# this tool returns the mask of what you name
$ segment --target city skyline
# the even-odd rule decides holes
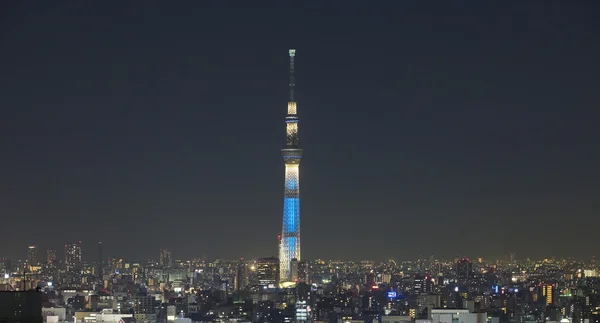
[[[151,5],[38,3],[35,11],[20,1],[3,4],[3,49],[0,53],[0,103],[3,113],[0,141],[4,156],[0,161],[0,213],[5,231],[0,237],[0,257],[27,259],[29,246],[36,246],[36,261],[44,260],[47,248],[63,258],[63,246],[70,241],[83,241],[83,256],[101,240],[103,255],[137,259],[157,258],[159,249],[169,249],[176,259],[197,257],[234,259],[277,256],[276,238],[281,232],[281,183],[284,171],[278,151],[286,141],[281,132],[288,78],[284,53],[294,47],[303,55],[297,90],[302,113],[302,184],[302,259],[415,259],[420,255],[500,257],[516,250],[520,257],[573,256],[584,258],[598,255],[592,246],[598,221],[600,182],[597,118],[600,46],[594,39],[600,27],[587,3],[540,3],[526,2],[497,4],[472,2],[465,6],[454,3],[396,3],[373,7],[357,2],[321,4],[314,14],[315,4],[274,2],[266,8],[190,2]]]
[[[262,258],[269,258],[278,259],[275,254],[271,255],[254,255],[250,257],[241,257],[225,258],[217,256],[198,255],[190,257],[177,256],[180,252],[165,248],[161,248],[148,257],[144,258],[135,257],[131,258],[124,257],[119,254],[105,254],[102,247],[104,243],[100,241],[89,242],[79,241],[75,243],[64,243],[64,249],[59,250],[59,254],[56,249],[44,249],[34,245],[24,246],[27,248],[23,255],[15,258],[0,257],[0,259],[29,263],[31,247],[38,248],[36,255],[42,259],[48,259],[45,261],[38,261],[39,264],[48,263],[56,261],[64,263],[66,259],[67,250],[74,245],[78,245],[80,249],[80,258],[88,265],[98,263],[99,259],[105,262],[109,259],[114,260],[122,260],[126,262],[144,263],[149,262],[155,262],[159,264],[171,263],[174,261],[204,261],[208,262],[220,260],[227,261],[237,261],[241,260],[248,261],[256,260]],[[544,261],[548,260],[553,261],[559,261],[596,262],[596,256],[579,257],[571,256],[563,256],[548,254],[539,254],[535,256],[525,255],[521,255],[514,252],[510,252],[505,254],[494,257],[484,254],[471,254],[467,253],[457,254],[450,256],[442,256],[434,254],[425,254],[410,258],[403,258],[400,256],[392,256],[377,258],[325,258],[321,257],[310,259],[303,259],[310,261],[322,260],[329,261],[354,262],[367,261],[379,262],[394,261],[402,262],[419,261],[440,261],[449,262],[465,259],[475,262],[484,262],[484,263],[509,260],[514,261],[523,261],[528,260],[536,262]]]

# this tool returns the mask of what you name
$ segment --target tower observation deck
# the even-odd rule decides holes
[[[295,49],[289,49],[289,55],[290,71],[289,88],[290,92],[289,97],[286,120],[286,144],[285,148],[281,150],[285,166],[284,202],[283,205],[283,221],[279,253],[280,271],[280,282],[287,282],[291,280],[291,264],[293,259],[300,261],[301,254],[300,233],[300,209],[299,186],[299,167],[303,151],[299,148],[298,135],[298,126],[297,105],[295,99]]]

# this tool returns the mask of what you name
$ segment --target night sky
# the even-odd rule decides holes
[[[169,248],[177,259],[200,256],[227,258],[277,255],[277,235],[281,229],[284,167],[280,152],[285,142],[289,48],[297,48],[297,97],[300,119],[300,145],[305,151],[301,172],[303,258],[312,259],[412,259],[420,255],[500,257],[514,251],[518,257],[597,256],[600,202],[600,79],[599,5],[592,1],[22,1],[13,0],[0,2],[0,220],[0,256],[25,259],[28,244],[57,249],[62,259],[64,242],[83,240],[87,259],[95,256],[94,241],[104,240],[105,255],[137,259],[158,258],[159,248]]]

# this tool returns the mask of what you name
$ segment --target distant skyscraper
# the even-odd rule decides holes
[[[81,242],[76,243],[70,243],[65,245],[65,267],[67,272],[72,273],[79,273],[83,267],[82,246]]]
[[[8,260],[7,258],[0,258],[0,276],[1,274],[3,277],[4,274],[10,272],[10,266],[7,264]],[[1,276],[0,277],[1,279]]]
[[[424,292],[424,286],[423,288],[425,278],[423,277],[425,276],[421,275],[418,274],[413,277],[413,293],[418,295],[419,294]]]
[[[161,249],[160,251],[159,266],[167,268],[172,267],[172,259],[171,252],[170,252],[166,249]]]
[[[432,293],[433,291],[434,284],[434,280],[432,277],[426,276],[419,274],[418,274],[414,276],[413,283],[413,292],[418,295],[418,294],[427,293]]]
[[[289,84],[290,92],[286,120],[286,145],[282,152],[285,165],[285,174],[284,197],[283,221],[280,248],[279,252],[280,272],[280,281],[291,281],[291,262],[293,258],[300,262],[301,257],[300,230],[300,209],[299,186],[299,166],[301,159],[303,150],[299,148],[297,105],[294,97],[295,83],[295,49],[289,49],[290,69],[290,79]]]
[[[463,258],[457,261],[457,278],[459,282],[460,283],[464,283],[470,280],[473,276],[473,268],[472,261],[467,258]]]
[[[299,282],[303,282],[309,285],[313,284],[312,283],[311,281],[310,264],[307,260],[302,261],[298,262],[298,276]]]
[[[50,249],[48,250],[47,251],[47,263],[51,264],[56,262],[56,250]]]
[[[234,284],[234,290],[241,290],[245,288],[247,284],[247,266],[244,260],[240,259],[236,265],[235,271]]]
[[[38,265],[38,250],[37,246],[34,245],[30,245],[28,248],[28,261],[29,265]]]
[[[103,268],[104,264],[103,259],[103,245],[102,241],[98,241],[98,245],[97,243],[98,249],[97,271],[97,275],[101,280],[103,277]]]
[[[279,281],[279,262],[278,258],[270,257],[272,258],[261,258],[257,260],[256,269],[258,281],[258,284],[264,288],[277,288]]]
[[[289,279],[293,282],[298,282],[299,270],[299,264],[298,260],[294,258],[293,260],[292,258],[290,269],[291,279]]]
[[[369,287],[373,286],[375,283],[375,274],[372,272],[370,272],[365,274],[365,278],[364,281],[366,286]]]
[[[555,296],[555,286],[552,284],[545,284],[543,285],[542,286],[542,294],[544,298],[545,302],[546,305],[550,305],[554,304]]]

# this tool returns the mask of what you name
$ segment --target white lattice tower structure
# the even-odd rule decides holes
[[[299,167],[302,155],[302,149],[299,148],[298,137],[298,125],[297,106],[294,95],[295,81],[295,49],[289,49],[290,71],[290,79],[289,84],[290,92],[290,96],[288,104],[286,120],[286,146],[282,151],[282,155],[285,165],[285,175],[284,196],[283,221],[279,254],[280,270],[280,282],[286,282],[291,280],[291,263],[293,259],[300,261],[301,256],[300,225],[300,208],[299,185]]]

